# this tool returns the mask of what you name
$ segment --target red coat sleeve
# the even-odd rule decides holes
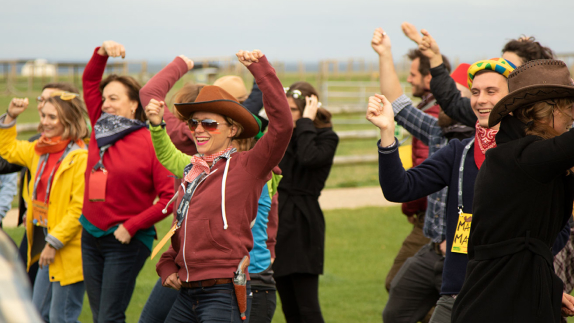
[[[174,60],[148,81],[144,87],[140,91],[140,99],[144,108],[149,103],[151,99],[155,99],[159,101],[165,101],[167,95],[173,86],[181,77],[187,73],[188,69],[187,65],[181,58],[177,57]],[[177,149],[189,155],[197,154],[197,150],[190,131],[186,124],[173,115],[166,104],[164,111],[164,120],[166,124],[166,131]]]
[[[99,118],[102,112],[101,108],[102,106],[102,94],[99,89],[107,62],[108,56],[102,56],[97,53],[100,47],[97,47],[94,51],[92,57],[86,66],[82,77],[82,81],[84,96],[84,100],[92,126],[94,126],[96,122]]]

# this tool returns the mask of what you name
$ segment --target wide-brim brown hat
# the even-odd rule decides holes
[[[195,102],[185,103],[179,103],[175,104],[175,108],[180,115],[185,119],[190,119],[194,112],[207,112],[216,113],[224,116],[229,117],[243,126],[243,130],[241,134],[235,138],[240,139],[254,137],[260,131],[260,127],[254,116],[243,106],[238,102],[236,98],[218,86],[211,85],[203,87],[196,98]]]
[[[560,60],[534,60],[526,63],[519,67],[508,76],[508,88],[510,93],[501,99],[494,107],[489,116],[489,127],[492,127],[499,123],[506,115],[519,108],[528,106],[540,101],[551,99],[574,97],[574,85],[568,68],[564,62]]]

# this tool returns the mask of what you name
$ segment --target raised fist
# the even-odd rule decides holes
[[[183,55],[179,55],[178,57],[182,59],[187,64],[188,70],[188,71],[194,68],[194,62],[190,59],[187,57]]]
[[[238,59],[241,63],[247,67],[251,65],[253,63],[258,62],[260,58],[264,56],[261,51],[256,49],[251,52],[241,50],[236,53],[236,55]]]
[[[382,130],[390,130],[391,128],[394,133],[394,114],[391,103],[383,95],[375,94],[375,96],[369,97],[369,101],[366,115],[366,119]]]
[[[125,58],[125,50],[124,46],[114,41],[104,41],[102,45],[98,51],[98,54],[102,56],[116,57],[120,57]]]
[[[29,102],[28,98],[13,98],[10,102],[8,109],[8,113],[10,117],[14,118],[18,117],[21,113],[25,111],[28,106]]]
[[[157,126],[161,124],[163,119],[164,110],[165,104],[166,103],[162,101],[158,101],[154,99],[151,99],[149,103],[145,108],[145,111],[147,118],[152,126]]]
[[[391,44],[389,36],[386,33],[382,28],[377,28],[374,32],[372,39],[371,44],[372,47],[379,56],[390,52],[391,48]]]

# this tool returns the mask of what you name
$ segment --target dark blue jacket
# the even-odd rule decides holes
[[[448,145],[439,150],[418,166],[405,171],[401,162],[398,151],[398,145],[390,148],[382,148],[377,144],[379,151],[379,180],[384,195],[387,200],[394,202],[403,202],[417,199],[435,192],[447,186],[449,187],[446,205],[446,231],[447,251],[443,270],[441,294],[446,295],[454,295],[459,293],[464,282],[468,259],[466,254],[456,253],[451,252],[452,245],[458,218],[458,183],[460,162],[464,148],[472,138],[461,141],[455,139],[451,140]],[[478,171],[474,158],[474,148],[470,147],[464,164],[463,181],[463,212],[471,214],[473,203],[475,181]],[[554,255],[563,248],[569,236],[571,226],[567,225],[557,238],[553,251]]]

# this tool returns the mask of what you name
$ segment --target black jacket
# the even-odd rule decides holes
[[[332,128],[317,129],[309,118],[302,118],[297,121],[290,143],[283,159],[278,166],[282,169],[283,178],[278,186],[279,198],[279,221],[276,248],[276,259],[273,265],[274,277],[280,277],[295,273],[301,273],[322,274],[323,270],[325,230],[325,222],[318,200],[333,163],[336,148],[339,140]]]
[[[474,128],[477,121],[477,118],[470,104],[470,99],[461,96],[460,92],[457,88],[455,82],[449,74],[444,64],[442,64],[430,70],[432,78],[430,83],[431,91],[443,111],[451,118],[467,126]]]
[[[487,151],[485,161],[476,179],[473,214],[468,251],[469,260],[464,285],[454,304],[452,322],[560,322],[560,314],[562,294],[562,282],[554,273],[550,249],[558,234],[571,216],[574,197],[574,174],[567,175],[567,171],[574,166],[574,130],[551,139],[545,140],[533,135],[525,135],[523,124],[511,115],[502,120],[499,132],[496,137],[497,147]]]

